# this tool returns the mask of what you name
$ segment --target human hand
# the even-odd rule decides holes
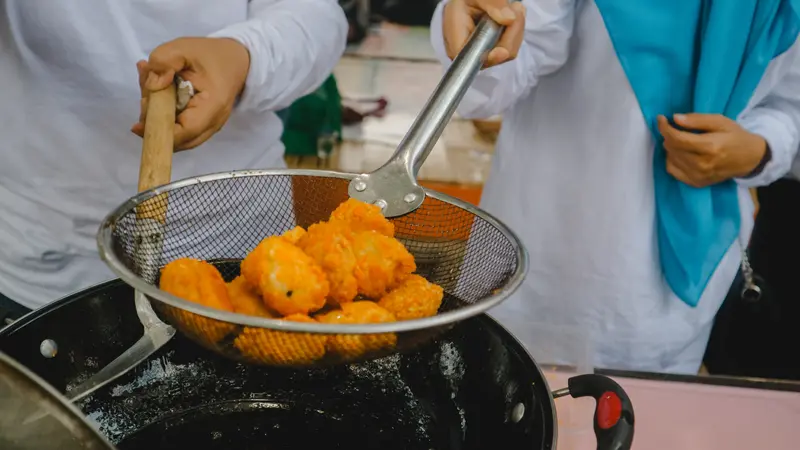
[[[767,143],[763,137],[749,132],[730,119],[721,115],[709,114],[676,114],[672,117],[676,124],[687,131],[680,130],[672,126],[664,115],[658,117],[658,128],[664,139],[664,145],[667,156],[667,172],[677,179],[693,187],[705,187],[730,179],[748,176],[760,164],[767,151]],[[700,131],[700,135],[691,131]]]
[[[484,67],[491,67],[512,60],[516,57],[524,37],[525,13],[525,7],[519,2],[515,1],[509,4],[508,0],[451,0],[444,6],[443,17],[443,31],[446,50],[449,57],[453,60],[464,46],[476,26],[477,22],[485,13],[499,24],[506,27],[495,47],[489,54]]]
[[[130,130],[141,137],[144,133],[144,125],[146,117],[148,93],[166,88],[178,74],[185,80],[192,83],[195,93],[184,110],[177,114],[174,135],[175,151],[197,147],[219,131],[229,118],[237,98],[241,94],[249,71],[250,59],[249,51],[237,41],[225,38],[180,38],[161,45],[150,54],[148,61],[138,61],[137,66],[142,97],[139,121]]]

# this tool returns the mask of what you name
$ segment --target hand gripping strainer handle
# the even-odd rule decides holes
[[[372,173],[359,175],[351,181],[348,192],[351,197],[380,206],[385,217],[398,217],[412,212],[421,206],[425,197],[425,190],[417,183],[417,176],[420,168],[427,158],[478,72],[483,65],[489,52],[495,45],[504,27],[491,20],[488,16],[484,16],[463,49],[457,56],[416,119],[389,161]]]

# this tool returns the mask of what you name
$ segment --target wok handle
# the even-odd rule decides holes
[[[594,417],[594,430],[597,440],[597,450],[629,450],[632,445],[634,434],[634,412],[632,404],[627,394],[621,386],[609,377],[595,374],[587,374],[573,377],[568,380],[568,393],[572,398],[591,397],[596,400],[596,405]]]
[[[401,161],[415,180],[419,170],[429,155],[477,74],[485,62],[489,52],[496,44],[504,28],[485,15],[479,22],[471,36],[442,79],[405,136],[387,165],[397,160]]]
[[[171,172],[174,143],[174,126],[176,118],[176,88],[174,84],[170,84],[166,89],[149,93],[148,103],[139,176],[138,187],[139,192],[148,190],[169,183],[171,179]]]

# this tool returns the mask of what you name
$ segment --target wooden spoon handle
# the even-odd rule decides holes
[[[148,108],[146,118],[138,186],[139,192],[144,191],[167,184],[171,181],[171,171],[174,143],[174,126],[176,118],[176,88],[173,83],[168,88],[158,91],[149,93]],[[166,219],[167,205],[167,194],[161,194],[146,201],[137,208],[137,218],[142,219],[152,219],[164,224]]]
[[[171,171],[174,143],[174,127],[176,116],[176,88],[173,83],[168,88],[158,91],[149,94],[148,106],[146,118],[138,185],[139,193],[171,182]]]

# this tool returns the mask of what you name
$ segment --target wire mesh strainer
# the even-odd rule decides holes
[[[252,170],[208,175],[166,184],[140,193],[112,212],[103,223],[97,238],[102,259],[126,282],[150,299],[157,313],[180,332],[205,347],[230,358],[249,363],[293,367],[312,367],[355,362],[411,349],[429,341],[459,321],[484,312],[510,295],[521,284],[527,269],[527,256],[517,236],[495,218],[460,200],[421,188],[416,181],[417,173],[500,33],[501,27],[485,18],[450,68],[390,161],[373,173],[357,175],[325,171],[293,170]],[[266,237],[325,220],[334,209],[350,197],[377,204],[395,225],[395,235],[416,259],[417,273],[444,288],[445,298],[437,315],[421,319],[375,324],[326,324],[269,319],[217,310],[179,298],[157,288],[160,269],[177,258],[192,258],[213,262],[228,282],[239,274],[239,262]],[[150,174],[152,187],[169,182],[171,154],[171,121],[165,127],[156,122],[160,116],[174,121],[169,114],[153,114],[154,103],[174,110],[174,90],[152,94],[146,125],[158,144],[144,150],[161,156],[142,160],[142,174]]]

